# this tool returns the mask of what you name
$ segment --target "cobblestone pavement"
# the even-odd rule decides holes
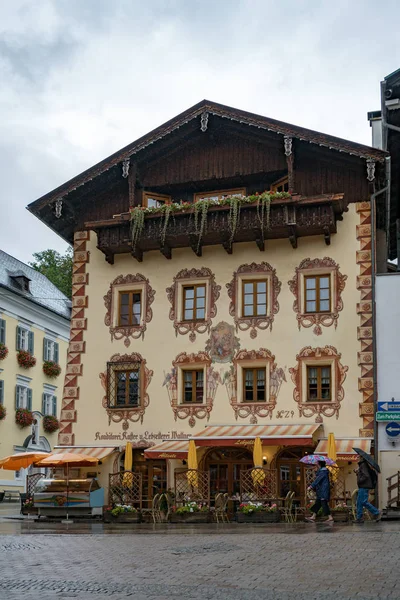
[[[306,600],[392,599],[400,597],[399,561],[400,557],[400,522],[368,523],[361,526],[353,525],[298,524],[294,525],[254,526],[233,524],[214,526],[146,526],[117,530],[97,525],[92,526],[19,523],[0,519],[0,600],[46,600],[78,598],[82,600],[96,600],[132,598],[136,600]]]

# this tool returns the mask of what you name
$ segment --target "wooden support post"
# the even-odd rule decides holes
[[[328,247],[331,243],[331,236],[330,232],[329,227],[324,227],[324,239],[327,246],[328,244]]]
[[[130,208],[134,206],[135,204],[135,189],[136,183],[137,167],[136,162],[131,162],[129,170],[128,178],[129,200],[129,206]]]
[[[136,248],[131,251],[131,253],[132,257],[136,259],[138,262],[142,262],[143,260],[143,252],[140,248],[136,246]]]
[[[201,242],[199,245],[198,237],[193,235],[191,235],[190,237],[189,235],[189,240],[190,246],[193,251],[196,255],[196,256],[201,257],[202,255],[202,247]]]
[[[257,246],[258,247],[260,251],[265,251],[265,242],[262,238],[261,235],[260,237],[256,237],[255,241]]]
[[[288,171],[288,189],[291,194],[295,193],[295,179],[294,164],[293,141],[290,136],[284,136],[284,150],[286,158]]]
[[[228,254],[232,254],[233,253],[233,249],[232,242],[230,239],[225,239],[227,240],[222,241],[222,245]]]
[[[105,259],[108,264],[113,265],[114,263],[114,254],[110,252],[106,252],[108,253],[105,253]]]
[[[289,225],[289,240],[294,250],[295,249],[297,248],[297,236],[296,225]]]
[[[171,247],[166,244],[163,245],[165,246],[160,247],[160,251],[167,259],[171,259],[172,257],[172,251]]]

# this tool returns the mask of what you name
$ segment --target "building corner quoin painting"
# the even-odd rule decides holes
[[[372,260],[371,207],[370,202],[361,202],[356,204],[356,208],[360,221],[357,227],[357,239],[359,243],[359,249],[357,253],[356,261],[359,266],[359,274],[357,278],[357,288],[360,293],[360,300],[357,309],[360,319],[358,330],[358,337],[361,347],[357,357],[361,372],[358,383],[359,390],[362,395],[362,401],[359,406],[359,414],[363,421],[362,426],[359,432],[360,437],[367,437],[372,438],[374,434],[374,390],[373,367],[373,331],[372,278]]]
[[[72,307],[70,337],[68,352],[60,420],[60,428],[58,438],[58,444],[66,446],[74,446],[74,438],[73,425],[77,420],[77,411],[76,402],[79,398],[79,378],[83,373],[83,365],[82,356],[85,352],[84,332],[87,328],[87,321],[86,310],[88,306],[88,298],[86,291],[89,275],[86,271],[86,267],[89,261],[89,253],[87,249],[87,244],[90,239],[90,231],[79,231],[74,234],[74,246],[72,292]]]

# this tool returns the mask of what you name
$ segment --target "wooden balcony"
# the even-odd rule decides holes
[[[337,230],[336,222],[343,219],[342,213],[348,209],[343,199],[343,194],[308,197],[293,196],[286,199],[275,200],[271,203],[269,229],[262,231],[256,204],[241,207],[239,224],[232,241],[229,220],[229,206],[216,206],[209,209],[207,216],[207,227],[200,241],[195,231],[193,212],[174,213],[169,220],[163,245],[160,234],[165,218],[157,214],[146,215],[143,229],[135,248],[132,247],[129,213],[118,215],[112,219],[85,223],[86,228],[96,231],[98,236],[98,247],[105,255],[107,262],[113,264],[115,254],[131,253],[140,263],[145,252],[158,250],[168,259],[172,259],[172,249],[190,247],[196,255],[201,256],[203,247],[221,244],[230,255],[233,251],[233,244],[244,242],[254,242],[260,250],[264,250],[264,240],[287,238],[295,249],[299,238],[314,235],[322,235],[326,243],[330,245],[330,238]]]

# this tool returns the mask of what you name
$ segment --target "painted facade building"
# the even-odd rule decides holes
[[[60,417],[63,385],[69,338],[71,303],[45,276],[0,250],[0,416],[0,457],[28,450],[50,451],[57,441],[57,431],[49,432],[51,417]],[[0,470],[0,491],[25,491],[25,470],[15,471]],[[57,365],[61,366],[61,374],[50,377],[43,371],[45,363],[51,368]]]
[[[126,441],[134,445],[134,470],[142,473],[146,501],[157,491],[173,487],[175,473],[184,468],[189,438],[197,441],[199,468],[210,473],[211,495],[219,491],[238,493],[241,471],[252,466],[251,448],[256,436],[262,437],[265,467],[275,472],[279,497],[292,488],[299,502],[304,502],[306,480],[298,459],[315,449],[325,454],[328,432],[336,433],[339,462],[348,493],[354,488],[354,445],[370,451],[374,433],[374,398],[372,307],[371,289],[376,227],[369,197],[384,183],[385,152],[217,104],[205,100],[30,205],[29,209],[74,246],[72,322],[58,443],[63,447],[96,447],[104,456],[103,483],[107,486],[107,472],[120,470]]]

